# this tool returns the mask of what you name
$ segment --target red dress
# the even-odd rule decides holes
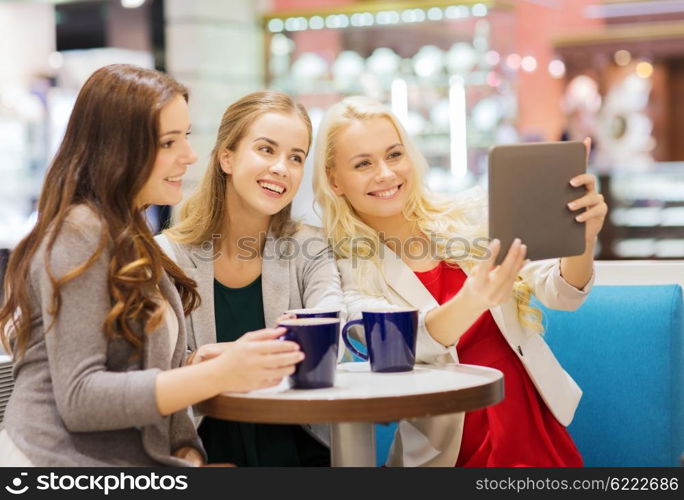
[[[493,466],[538,466],[542,467],[583,466],[582,459],[566,428],[557,421],[540,396],[521,362],[503,336],[488,310],[461,336],[457,345],[457,351],[460,363],[486,366],[500,370],[504,375],[505,399],[498,404],[479,410],[466,413],[462,441],[456,466],[476,467]],[[466,279],[465,273],[458,267],[442,262],[430,271],[415,273],[439,304],[443,304],[459,291]]]

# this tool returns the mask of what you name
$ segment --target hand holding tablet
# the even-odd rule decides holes
[[[486,259],[474,266],[461,290],[462,298],[469,304],[476,308],[484,310],[500,305],[509,299],[512,293],[513,286],[520,271],[526,262],[526,246],[516,237],[507,253],[501,252],[501,245],[498,239],[491,241],[488,247],[489,255]],[[496,261],[502,261],[500,265],[496,265]]]

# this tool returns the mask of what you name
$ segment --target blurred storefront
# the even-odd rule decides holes
[[[366,94],[389,104],[415,138],[431,165],[427,180],[432,189],[453,193],[486,181],[487,151],[494,144],[593,137],[591,167],[599,176],[612,211],[601,240],[601,258],[684,258],[684,1],[512,0],[473,1],[267,0],[93,0],[86,2],[0,2],[0,49],[9,69],[0,73],[0,127],[3,131],[0,194],[0,247],[9,246],[27,224],[44,170],[55,149],[77,89],[93,68],[112,62],[130,62],[165,69],[190,87],[192,94],[193,141],[201,156],[188,188],[200,177],[224,106],[245,93],[265,87],[286,91],[305,103],[315,124],[328,106],[348,94]],[[302,216],[311,212],[312,194],[306,176],[295,209]]]
[[[611,216],[603,235],[604,243],[603,258],[683,258],[684,252],[684,118],[684,2],[653,1],[649,2],[611,2],[587,7],[585,16],[602,20],[601,29],[560,34],[554,38],[554,48],[567,66],[566,99],[578,101],[569,111],[569,120],[578,119],[597,142],[592,166],[601,176],[611,209]],[[580,78],[584,80],[597,105],[586,106],[587,100],[572,95],[571,88]]]
[[[562,0],[467,2],[326,2],[281,0],[274,2],[275,12],[263,19],[268,43],[267,83],[301,97],[315,117],[343,95],[362,93],[389,103],[418,141],[432,167],[427,178],[433,189],[454,192],[483,179],[489,146],[505,142],[593,138],[591,168],[599,175],[612,212],[601,239],[601,258],[684,258],[684,162],[684,63],[684,1],[566,1]]]
[[[126,8],[122,2],[13,2],[0,3],[0,136],[0,175],[4,181],[0,183],[0,248],[10,248],[26,233],[33,223],[33,214],[46,168],[59,145],[78,91],[85,80],[95,69],[110,63],[129,63],[155,68],[155,40],[149,18],[155,2],[141,2],[137,10]]]

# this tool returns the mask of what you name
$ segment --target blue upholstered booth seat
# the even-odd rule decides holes
[[[684,332],[682,291],[679,285],[649,285],[645,286],[595,286],[583,306],[574,312],[549,310],[542,307],[546,329],[545,338],[561,363],[585,392],[569,430],[588,466],[676,466],[684,449]],[[384,463],[396,426],[377,425],[376,430],[378,464]]]
[[[547,341],[562,364],[585,392],[569,430],[588,466],[674,466],[679,464],[679,457],[684,450],[684,336],[682,316],[682,291],[679,285],[653,285],[649,286],[595,286],[587,300],[579,310],[572,312],[544,310]]]

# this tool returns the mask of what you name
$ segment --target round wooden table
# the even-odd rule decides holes
[[[198,405],[201,412],[214,418],[237,421],[273,424],[305,424],[332,423],[331,442],[331,461],[333,466],[375,466],[375,440],[373,423],[383,423],[409,418],[433,416],[475,410],[498,403],[504,396],[503,374],[498,370],[472,365],[417,365],[413,371],[394,373],[372,373],[367,363],[343,363],[338,366],[334,387],[324,389],[304,390],[282,388],[244,393],[223,393]]]

